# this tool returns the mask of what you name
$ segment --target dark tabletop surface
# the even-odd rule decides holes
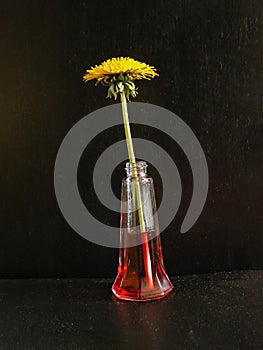
[[[64,279],[0,280],[0,349],[98,349],[263,349],[263,271],[244,271],[237,272],[175,277],[171,279],[175,286],[174,291],[166,298],[161,300],[141,303],[119,301],[111,293],[112,279]]]

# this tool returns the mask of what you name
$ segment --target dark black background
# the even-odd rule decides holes
[[[1,126],[0,130],[1,192],[0,277],[69,277],[76,276],[97,277],[117,275],[118,250],[95,245],[83,239],[67,225],[57,205],[53,182],[54,163],[59,146],[69,129],[80,119],[92,111],[115,102],[104,99],[106,90],[91,83],[84,85],[82,76],[87,68],[114,56],[129,56],[156,66],[160,75],[158,79],[139,83],[140,92],[136,101],[152,103],[167,108],[180,116],[192,129],[198,138],[207,157],[210,179],[209,193],[204,210],[198,221],[187,234],[180,234],[179,229],[191,197],[192,183],[190,170],[183,154],[175,143],[154,130],[148,128],[140,129],[133,125],[133,136],[143,136],[165,146],[176,161],[183,181],[183,200],[176,218],[162,235],[165,262],[168,274],[200,273],[223,270],[262,268],[262,208],[263,140],[262,136],[263,22],[263,6],[261,0],[137,1],[22,1],[15,0],[1,3],[1,44],[0,85]],[[91,190],[91,172],[88,162],[94,160],[110,141],[123,138],[123,130],[110,130],[100,138],[95,139],[83,155],[79,168],[79,187],[85,200],[96,203]],[[118,189],[123,172],[115,171],[112,181],[114,189]],[[157,199],[161,197],[161,186],[156,175]]]

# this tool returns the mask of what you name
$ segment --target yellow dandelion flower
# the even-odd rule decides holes
[[[98,82],[103,82],[107,84],[109,82],[109,78],[122,74],[123,75],[128,75],[130,80],[151,79],[158,75],[155,68],[146,64],[147,63],[137,61],[132,58],[126,57],[119,57],[115,58],[109,59],[98,65],[86,71],[86,73],[83,77],[84,81],[86,82],[90,80],[97,79]]]
[[[135,98],[138,93],[137,89],[133,81],[136,80],[146,79],[149,80],[157,76],[156,68],[147,64],[143,62],[140,62],[129,57],[118,57],[109,59],[100,64],[87,70],[85,75],[82,77],[85,82],[95,79],[97,80],[96,84],[100,83],[103,85],[109,86],[108,91],[107,98],[111,98],[114,97],[116,101],[118,95],[123,92],[128,100],[130,95]]]

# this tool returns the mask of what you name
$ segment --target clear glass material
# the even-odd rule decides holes
[[[131,163],[126,163],[126,169],[127,175],[122,181],[121,204],[120,235],[120,244],[118,273],[112,288],[113,293],[119,298],[125,300],[144,301],[162,298],[172,291],[173,287],[166,273],[163,260],[161,241],[158,224],[154,187],[152,178],[146,173],[147,163],[142,161],[136,163],[137,172],[134,172]]]

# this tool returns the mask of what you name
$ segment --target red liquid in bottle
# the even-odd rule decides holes
[[[117,277],[112,288],[113,293],[120,299],[143,301],[162,298],[172,291],[173,287],[165,271],[163,260],[160,235],[158,235],[152,239],[151,236],[154,236],[154,231],[146,233],[140,234],[137,235],[141,235],[142,244],[132,247],[120,248],[120,258]],[[147,239],[151,239],[148,242]]]

